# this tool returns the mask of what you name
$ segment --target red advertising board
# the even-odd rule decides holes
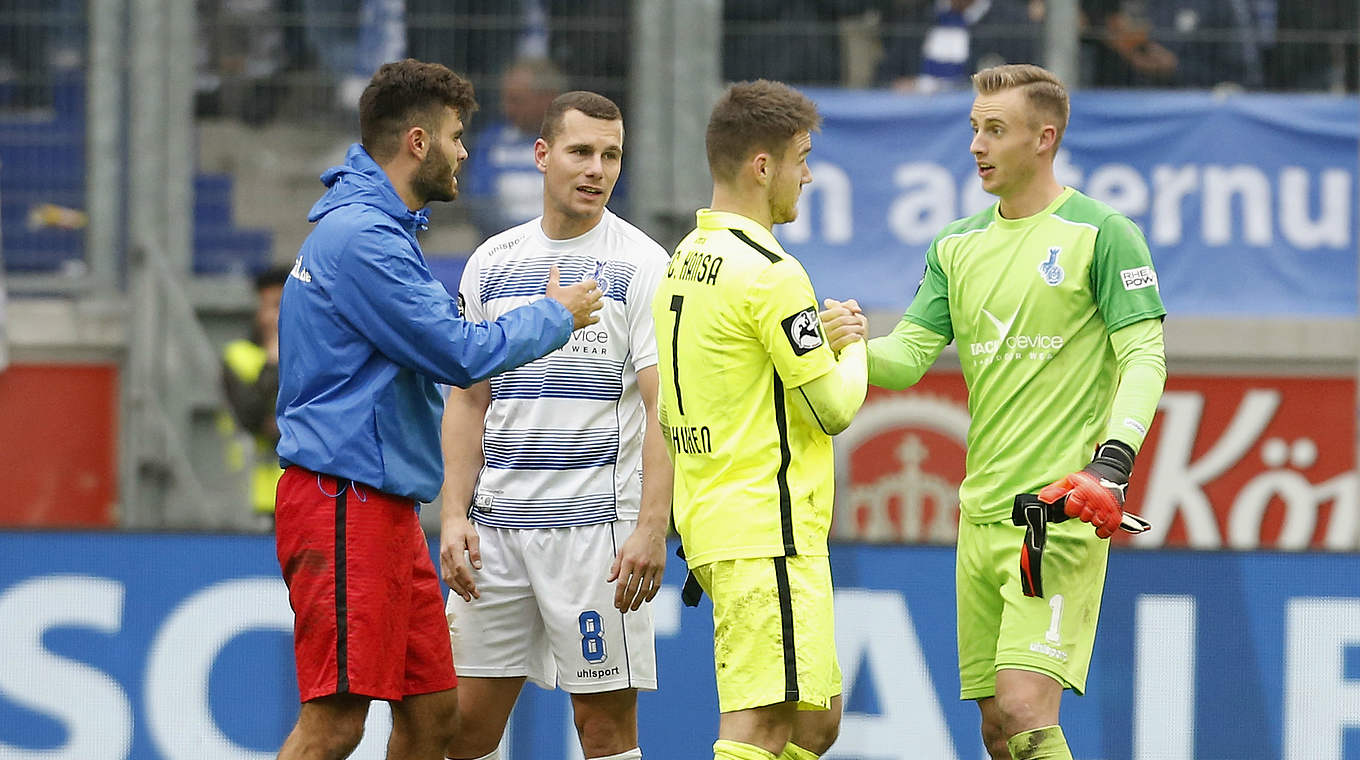
[[[1154,523],[1152,531],[1128,542],[1139,547],[1187,547],[1203,549],[1360,549],[1360,478],[1356,471],[1355,430],[1355,380],[1345,378],[1176,376],[1170,378],[1129,489],[1129,507]],[[839,501],[833,534],[841,539],[949,543],[957,536],[957,487],[963,476],[967,422],[966,390],[960,373],[936,372],[907,392],[872,390],[854,425],[837,439]]]
[[[114,365],[53,365],[11,365],[0,374],[0,482],[5,483],[5,498],[0,501],[0,527],[111,527],[115,524],[117,369]]]

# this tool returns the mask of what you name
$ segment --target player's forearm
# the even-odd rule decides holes
[[[867,363],[864,341],[856,341],[841,349],[835,368],[798,388],[824,431],[830,435],[835,435],[847,428],[862,405],[867,391]]]
[[[642,483],[641,502],[637,529],[663,537],[668,530],[673,488],[673,452],[668,432],[661,421],[662,413],[658,397],[658,372],[655,366],[643,368],[638,373],[639,391],[643,398],[646,423],[642,452]]]
[[[661,426],[650,414],[644,437],[642,463],[642,491],[637,530],[650,532],[662,536],[668,531],[673,489],[673,467]]]
[[[938,357],[948,341],[945,337],[904,317],[889,335],[870,340],[868,344],[868,384],[899,391],[917,383]]]
[[[1156,411],[1165,384],[1166,370],[1162,322],[1158,319],[1148,319],[1135,323],[1117,331],[1110,336],[1117,360],[1119,377],[1117,390],[1113,401],[1105,438],[1118,440],[1130,446],[1135,452],[1140,449]]]
[[[445,477],[441,498],[441,522],[466,518],[472,500],[477,478],[484,462],[482,447],[486,406],[489,402],[489,390],[484,382],[467,390],[452,389],[442,422],[441,447],[444,461]]]

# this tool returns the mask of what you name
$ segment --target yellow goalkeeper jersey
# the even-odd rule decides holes
[[[800,395],[799,387],[833,369],[836,360],[823,334],[812,284],[801,264],[785,252],[767,228],[744,216],[704,209],[697,213],[697,227],[677,247],[652,304],[657,340],[662,422],[675,455],[674,518],[691,568],[720,560],[796,555],[826,555],[834,492],[834,464],[831,436],[824,432]]]

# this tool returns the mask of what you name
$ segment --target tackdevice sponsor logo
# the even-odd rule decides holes
[[[1053,353],[1063,347],[1065,340],[1062,335],[1036,334],[1011,335],[1011,330],[1019,310],[1018,305],[1010,318],[1004,321],[998,318],[985,308],[981,310],[997,331],[997,339],[982,341],[975,341],[970,344],[970,354],[985,364],[998,360],[1011,361],[1023,359],[1044,360],[1053,358]]]
[[[1120,274],[1125,290],[1129,291],[1149,287],[1158,287],[1156,273],[1150,265],[1131,269],[1121,270]]]

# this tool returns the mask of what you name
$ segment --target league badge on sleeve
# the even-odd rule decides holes
[[[818,314],[815,307],[809,307],[782,320],[781,324],[795,356],[802,356],[822,345],[823,341]]]

